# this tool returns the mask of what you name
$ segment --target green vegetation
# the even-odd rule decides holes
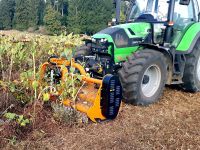
[[[69,5],[68,26],[69,30],[70,30],[76,33],[85,32],[89,34],[95,33],[96,32],[106,27],[108,22],[110,21],[113,13],[112,10],[113,6],[112,4],[112,0],[86,0],[88,1],[82,0],[69,0]]]
[[[60,122],[66,123],[70,125],[80,123],[87,122],[87,118],[83,118],[86,116],[81,116],[78,112],[69,107],[70,108],[63,107],[62,98],[73,99],[75,104],[75,102],[78,90],[82,84],[80,81],[80,76],[76,75],[68,76],[66,83],[56,87],[52,86],[50,88],[46,81],[40,83],[39,72],[40,68],[42,64],[48,60],[49,56],[55,55],[70,58],[72,57],[72,53],[75,47],[82,45],[82,38],[79,37],[79,35],[74,35],[70,34],[67,36],[62,35],[58,36],[48,36],[15,31],[7,31],[0,35],[0,98],[1,96],[0,105],[0,120],[3,126],[8,125],[10,128],[7,127],[6,130],[11,128],[13,132],[5,132],[5,135],[2,135],[4,130],[0,130],[0,134],[4,137],[8,139],[12,139],[13,135],[19,138],[18,132],[24,132],[27,128],[27,134],[35,128],[37,128],[38,123],[43,123],[40,115],[42,111],[48,111],[54,116],[54,119]],[[50,96],[47,91],[51,88],[57,89],[61,88],[66,89],[66,93],[62,94],[60,99],[57,100],[52,106],[50,110],[48,110],[49,107],[45,110],[45,104],[51,103],[49,101]],[[76,70],[72,67],[69,72],[73,72]],[[64,115],[68,113],[68,117]],[[48,76],[47,74],[44,75]]]
[[[34,18],[31,11],[31,5],[30,1],[24,0],[16,0],[15,3],[16,1],[16,6],[14,18],[14,24],[15,28],[19,30],[23,30],[28,29],[28,28],[30,25],[33,26],[35,25],[35,21],[34,20],[36,19],[32,20]]]
[[[10,29],[13,27],[14,21],[13,23],[15,8],[14,9],[15,5],[15,0],[3,0],[1,1],[0,2],[0,29]]]
[[[0,0],[0,29],[8,29],[27,30],[31,28],[33,31],[38,29],[41,26],[45,25],[47,31],[51,34],[60,34],[62,31],[67,29],[68,34],[69,33],[73,32],[78,34],[83,33],[92,34],[106,27],[108,22],[110,21],[114,13],[113,8],[112,0],[86,0],[88,1],[82,0],[46,0],[48,1],[42,0]]]
[[[47,28],[48,32],[52,34],[56,34],[59,35],[61,31],[61,22],[60,20],[61,16],[58,12],[53,9],[51,5],[48,5],[46,9],[46,13],[44,17],[44,22]]]
[[[14,95],[15,99],[19,100],[20,102],[25,103],[32,101],[38,97],[34,95],[35,90],[38,86],[36,81],[38,80],[38,75],[37,73],[40,65],[46,61],[48,57],[54,54],[60,56],[61,53],[65,51],[72,51],[73,47],[81,44],[82,42],[80,37],[76,35],[72,36],[71,34],[67,36],[62,35],[57,37],[42,36],[38,35],[20,34],[17,31],[18,35],[15,33],[10,33],[13,34],[9,36],[5,35],[5,36],[0,35],[0,90],[3,90],[5,92],[10,92]]]
[[[21,115],[18,115],[14,113],[8,113],[4,114],[4,117],[10,120],[11,121],[16,121],[21,127],[25,127],[26,125],[30,123],[30,120],[23,117],[25,116]]]

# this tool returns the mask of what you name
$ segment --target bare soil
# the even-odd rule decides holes
[[[38,149],[57,149],[61,150],[70,149],[76,149],[80,150],[87,149],[148,149],[146,150],[155,149],[180,149],[187,150],[189,149],[194,150],[200,149],[200,93],[195,94],[183,92],[173,88],[168,87],[165,91],[161,101],[149,107],[138,107],[124,104],[120,113],[116,120],[103,122],[96,124],[92,123],[80,126],[75,125],[71,127],[56,123],[48,112],[43,110],[45,118],[38,126],[38,128],[34,130],[14,146],[9,144],[2,149],[27,149],[31,150]]]

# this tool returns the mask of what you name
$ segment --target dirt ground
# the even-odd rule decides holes
[[[91,123],[83,125],[66,126],[55,121],[49,111],[44,110],[40,112],[41,117],[40,123],[37,128],[29,133],[20,140],[11,139],[9,145],[0,144],[0,149],[7,150],[47,150],[90,150],[88,149],[102,150],[106,149],[127,150],[139,149],[146,150],[172,150],[178,149],[183,150],[200,150],[200,93],[195,94],[187,93],[172,87],[167,87],[164,94],[159,102],[148,107],[139,107],[123,104],[123,106],[118,117],[113,121],[109,121],[98,123],[99,124]],[[9,140],[2,137],[0,133],[0,143],[4,140]],[[5,34],[12,34],[8,30]],[[10,144],[14,141],[15,145]],[[0,128],[0,132],[4,129]],[[9,128],[5,131],[7,132]]]
[[[187,93],[168,87],[165,92],[160,102],[149,107],[137,107],[124,104],[122,110],[116,120],[112,121],[97,123],[99,124],[89,123],[88,125],[71,127],[57,124],[55,121],[48,121],[48,128],[42,127],[33,132],[25,139],[13,146],[9,145],[4,147],[3,149],[28,149],[30,150],[39,149],[43,150],[56,149],[60,150],[71,149],[81,150],[86,149],[128,149],[144,149],[148,150],[155,149],[163,149],[170,150],[168,149],[195,150],[200,149],[200,93],[195,94]]]

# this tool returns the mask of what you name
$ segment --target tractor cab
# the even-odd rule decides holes
[[[133,5],[132,3],[132,8],[128,11],[130,11],[127,17],[128,21],[144,21],[155,22],[162,21],[160,22],[167,21],[168,11],[168,9],[169,5],[168,0],[157,1],[151,0],[143,0],[141,1],[137,0]]]
[[[147,22],[151,23],[153,36],[152,37],[152,43],[155,44],[163,45],[165,43],[169,43],[174,46],[176,47],[182,36],[189,26],[198,21],[198,17],[199,9],[197,0],[144,0],[137,0],[131,4],[129,10],[127,14],[127,22]]]
[[[152,39],[151,40],[152,44],[156,44],[163,45],[166,43],[169,43],[176,47],[181,38],[188,27],[199,20],[199,10],[198,1],[196,0],[133,0],[127,3],[126,19],[126,23],[135,22],[147,22],[151,24]],[[119,0],[115,0],[117,6],[117,1],[121,1]],[[117,13],[120,10],[116,10]],[[120,18],[117,15],[116,18]]]

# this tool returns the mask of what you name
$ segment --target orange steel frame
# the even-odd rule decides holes
[[[79,98],[84,101],[92,103],[92,106],[90,107],[81,103],[73,103],[71,100],[67,99],[63,100],[63,105],[66,106],[71,107],[79,111],[84,113],[94,122],[96,122],[96,119],[105,120],[106,118],[102,115],[100,103],[101,99],[101,95],[102,85],[103,81],[98,79],[91,78],[86,76],[86,74],[85,70],[80,64],[76,63],[75,62],[73,58],[71,61],[65,60],[67,59],[51,58],[50,60],[50,64],[49,62],[45,62],[41,67],[40,74],[40,81],[41,83],[44,78],[46,69],[49,65],[54,64],[59,67],[63,66],[67,66],[66,67],[62,67],[61,74],[62,72],[62,77],[61,82],[65,82],[66,80],[66,76],[64,75],[68,73],[67,65],[68,66],[73,67],[80,71],[80,73],[82,77],[82,81],[85,82],[92,84],[96,84],[100,86],[100,88],[99,88],[95,98],[91,98],[90,94],[87,96],[83,94],[79,94]],[[62,91],[58,96],[65,91]]]

